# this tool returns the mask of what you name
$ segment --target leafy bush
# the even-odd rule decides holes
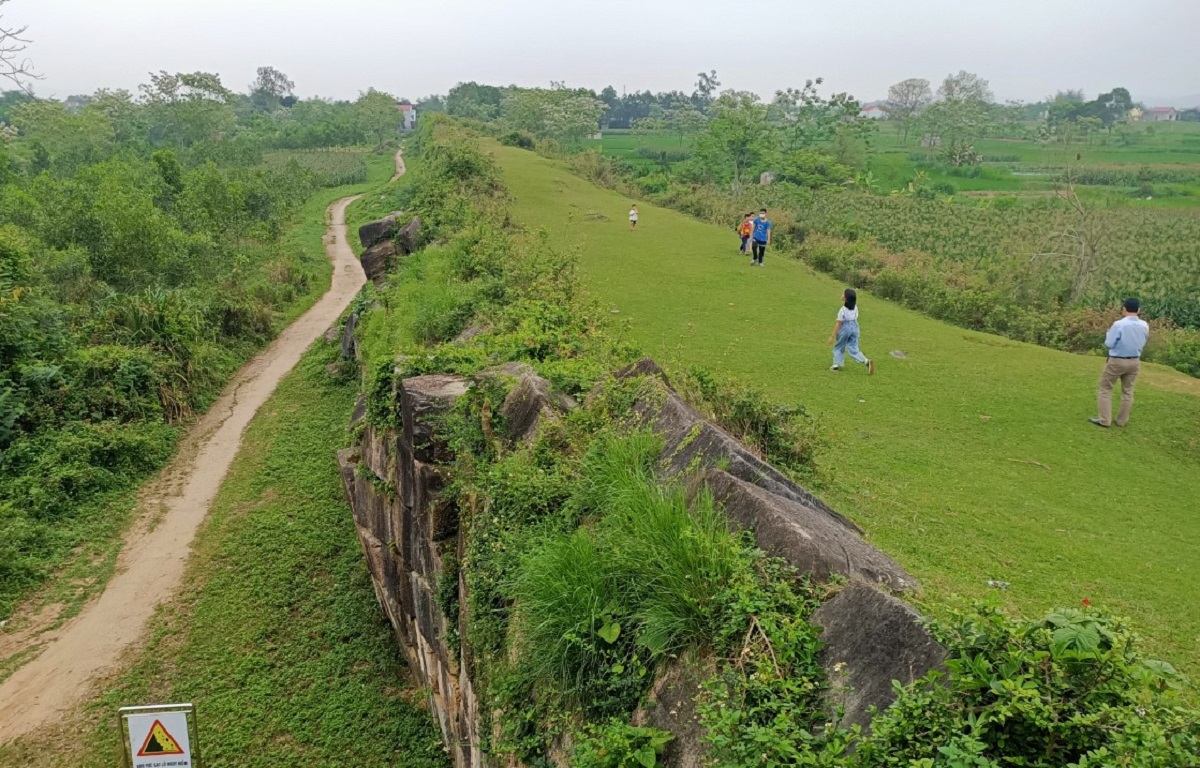
[[[1137,648],[1137,639],[1124,622],[1091,609],[1060,609],[1035,622],[1009,619],[996,606],[982,606],[936,626],[943,642],[951,651],[948,678],[936,672],[912,687],[899,689],[897,703],[874,719],[871,734],[858,745],[857,764],[864,766],[915,766],[936,750],[940,757],[927,765],[1020,765],[1035,768],[1112,765],[1185,766],[1200,760],[1200,728],[1194,712],[1183,709],[1178,693],[1184,681],[1170,664],[1144,658]]]
[[[536,139],[530,132],[518,130],[513,130],[503,134],[500,138],[500,142],[505,145],[530,150],[534,149],[536,143]]]
[[[575,748],[571,765],[575,768],[654,768],[658,766],[663,752],[674,736],[668,732],[653,728],[632,726],[618,720],[601,725],[589,726]]]

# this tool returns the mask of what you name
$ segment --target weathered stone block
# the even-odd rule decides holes
[[[420,217],[413,217],[409,222],[402,227],[395,233],[394,238],[400,249],[401,253],[407,255],[418,251],[422,224]]]
[[[431,463],[448,463],[452,458],[447,446],[438,438],[438,428],[440,420],[469,389],[471,385],[466,379],[452,375],[434,374],[404,379],[401,383],[400,392],[404,437],[416,460]]]
[[[870,707],[882,710],[894,702],[893,679],[908,684],[926,675],[929,671],[942,666],[947,653],[930,634],[917,613],[902,601],[862,583],[854,583],[842,590],[813,614],[812,622],[823,627],[821,663],[834,684],[844,683],[845,691],[830,691],[831,706],[844,700],[845,714],[841,725],[870,725]]]
[[[716,663],[710,657],[690,662],[675,661],[655,681],[650,692],[647,705],[634,713],[633,724],[640,727],[651,727],[671,732],[675,738],[667,746],[662,756],[662,764],[667,768],[702,768],[711,764],[704,738],[704,730],[698,723],[695,698],[701,684],[711,678],[716,670]]]
[[[395,265],[398,252],[396,245],[390,241],[385,241],[370,247],[359,257],[365,276],[378,285]]]
[[[664,387],[657,388],[636,403],[633,409],[643,425],[647,425],[664,439],[663,475],[672,477],[722,464],[728,467],[729,474],[778,495],[817,510],[851,530],[860,533],[861,529],[854,523],[832,509],[814,495],[753,454],[750,450],[722,429],[706,421],[676,393]]]
[[[670,387],[670,382],[664,370],[652,358],[644,357],[634,362],[621,368],[614,373],[614,378],[623,379],[642,377],[649,377],[657,379],[662,382],[665,386]]]
[[[368,248],[385,240],[389,240],[395,236],[398,230],[398,221],[402,214],[398,211],[389,214],[382,218],[360,226],[358,232],[362,248]]]
[[[803,573],[823,581],[836,574],[877,584],[894,591],[916,589],[917,583],[896,562],[824,512],[771,493],[720,470],[710,469],[704,474],[704,480],[716,500],[722,503],[726,514],[737,527],[751,531],[762,549],[769,554],[784,559]]]
[[[352,359],[357,357],[357,341],[355,333],[359,319],[358,313],[355,312],[350,314],[347,318],[341,337],[341,344],[340,355],[342,359]]]
[[[369,423],[364,426],[361,447],[362,460],[380,481],[394,484],[398,489],[399,485],[395,464],[397,453],[396,441],[400,438],[394,429],[380,429]]]

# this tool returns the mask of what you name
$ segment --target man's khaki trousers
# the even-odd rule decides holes
[[[1140,367],[1140,358],[1126,359],[1110,357],[1102,373],[1098,394],[1098,416],[1102,425],[1109,426],[1111,421],[1112,393],[1115,382],[1120,379],[1122,393],[1120,406],[1115,425],[1123,427],[1128,422],[1133,402],[1134,390]]]

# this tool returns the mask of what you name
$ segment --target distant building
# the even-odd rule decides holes
[[[396,105],[397,110],[401,111],[402,117],[402,123],[401,128],[405,131],[409,131],[414,130],[417,116],[415,108],[412,104],[406,103],[401,103]]]
[[[1147,122],[1172,122],[1179,120],[1179,113],[1174,107],[1154,107],[1144,111],[1141,120]]]
[[[890,112],[890,108],[885,102],[873,102],[863,106],[859,113],[859,117],[871,119],[888,119]]]
[[[1128,118],[1132,121],[1139,121],[1143,119],[1144,110],[1137,106],[1133,106],[1127,114]]]

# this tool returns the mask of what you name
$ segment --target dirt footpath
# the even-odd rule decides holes
[[[325,247],[334,268],[331,289],[306,313],[237,373],[216,403],[189,432],[176,456],[142,495],[140,519],[120,555],[117,572],[98,599],[60,629],[27,638],[28,646],[42,646],[42,652],[0,685],[0,744],[26,734],[62,715],[90,692],[91,682],[114,666],[124,650],[139,639],[156,606],[173,595],[180,585],[194,535],[205,516],[239,448],[243,432],[254,415],[315,340],[340,316],[366,280],[348,240],[344,211],[356,197],[339,200],[329,210]],[[397,154],[397,175],[403,173],[403,162]]]

